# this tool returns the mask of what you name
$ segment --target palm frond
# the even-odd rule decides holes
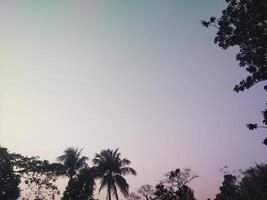
[[[120,169],[122,175],[126,175],[131,174],[136,176],[137,174],[135,170],[133,168],[129,167],[124,167]]]
[[[82,167],[86,167],[87,165],[86,160],[88,160],[88,158],[84,156],[82,158],[81,155],[82,149],[79,150],[78,148],[70,147],[65,150],[63,155],[60,156],[56,159],[60,162],[63,163],[67,170],[68,174],[69,177],[73,177]]]
[[[80,158],[79,157],[77,162],[76,165],[76,169],[81,169],[82,167],[86,167],[89,165],[85,162],[90,158],[84,156]]]
[[[123,177],[119,175],[115,175],[114,178],[116,184],[124,196],[127,197],[129,194],[129,186],[127,182]]]
[[[95,154],[95,156],[93,160],[92,160],[95,166],[95,177],[100,179],[101,187],[100,185],[99,191],[100,191],[105,187],[107,186],[107,199],[109,196],[109,189],[116,198],[118,200],[118,197],[117,186],[119,189],[125,197],[127,197],[129,193],[129,186],[127,182],[124,178],[123,175],[131,174],[136,175],[136,171],[132,168],[127,166],[132,163],[129,160],[125,158],[121,159],[121,154],[117,151],[119,151],[119,149],[111,150],[112,149],[101,150],[100,154]]]
[[[59,162],[63,162],[65,160],[66,156],[64,155],[60,155],[62,156],[57,157],[57,161]]]
[[[100,182],[99,194],[101,190],[106,187],[108,183],[108,179],[104,177],[103,177]]]
[[[116,200],[119,200],[118,195],[117,188],[115,184],[113,186],[113,190],[112,188],[113,192],[114,197],[115,195]]]
[[[125,158],[121,160],[121,167],[123,167],[131,164],[131,161]]]

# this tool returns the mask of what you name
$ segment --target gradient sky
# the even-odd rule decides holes
[[[119,147],[122,155],[130,159],[133,167],[138,173],[138,177],[128,177],[132,192],[145,183],[154,184],[160,180],[165,172],[175,168],[191,167],[200,177],[191,184],[199,200],[203,200],[216,194],[223,177],[220,169],[227,164],[231,170],[252,166],[256,162],[266,162],[266,147],[261,143],[265,135],[260,130],[254,135],[246,129],[245,122],[262,121],[260,112],[264,107],[264,93],[262,87],[255,87],[249,91],[238,94],[231,89],[245,76],[235,61],[235,50],[225,51],[213,44],[215,30],[204,29],[199,21],[213,15],[218,16],[225,4],[220,0],[160,0],[52,1],[33,0],[29,1],[1,1],[0,12],[0,143],[12,152],[17,152],[27,155],[36,155],[54,161],[68,146],[83,147],[85,155],[91,158],[102,149]]]

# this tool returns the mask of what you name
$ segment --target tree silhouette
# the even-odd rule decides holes
[[[161,184],[156,185],[155,197],[152,199],[157,200],[196,200],[194,196],[194,191],[186,185],[183,185],[179,190],[175,190],[175,188],[167,188],[164,184],[160,183]]]
[[[240,187],[242,200],[266,200],[267,198],[267,164],[259,164],[261,165],[256,165],[256,166],[246,170],[243,173],[243,177],[240,183]]]
[[[133,192],[131,192],[128,197],[127,200],[141,200],[141,197],[137,194]]]
[[[178,200],[196,200],[194,196],[194,191],[190,188],[187,186],[185,185],[181,187],[181,189],[176,192],[176,194],[178,198]]]
[[[154,199],[154,195],[155,191],[151,185],[146,184],[146,185],[141,186],[138,190],[137,192],[143,197],[146,199],[144,200],[152,200]]]
[[[194,179],[198,177],[196,174],[194,174],[190,168],[185,168],[184,170],[180,170],[179,168],[175,170],[173,170],[169,172],[165,175],[165,179],[161,181],[167,188],[172,188],[173,190],[177,190],[177,191],[181,189],[182,187],[186,185]]]
[[[187,184],[191,182],[194,179],[198,177],[198,176],[193,173],[191,169],[187,168],[183,170],[178,169],[168,172],[165,176],[165,178],[160,184],[156,185],[155,198],[153,199],[168,200],[195,200],[194,194],[193,190],[188,187]]]
[[[216,196],[215,200],[239,200],[240,198],[239,185],[237,183],[237,177],[231,174],[225,174],[224,176],[224,180],[221,187],[220,188],[220,193],[216,195]]]
[[[87,162],[88,158],[89,157],[81,156],[82,149],[75,148],[73,147],[68,147],[64,152],[64,154],[58,157],[57,160],[62,163],[66,168],[66,172],[67,176],[71,179],[75,176],[78,171],[84,167],[88,167],[87,166],[86,160]]]
[[[90,168],[86,167],[79,171],[76,177],[70,180],[64,192],[62,200],[94,200],[93,195],[95,184],[94,178],[95,176],[95,172],[94,168]]]
[[[33,160],[31,164],[35,165],[36,164],[38,165],[37,168],[30,169],[21,176],[22,179],[27,186],[28,187],[24,190],[29,192],[26,195],[27,198],[22,198],[25,199],[32,199],[34,196],[34,199],[38,200],[55,199],[56,196],[60,194],[60,192],[56,184],[56,182],[59,176],[64,174],[64,166],[60,164],[56,163],[51,163],[51,165],[48,161],[44,160],[45,161],[39,160]],[[38,164],[41,163],[41,165]]]
[[[236,56],[236,60],[239,62],[239,66],[245,69],[249,74],[247,77],[234,87],[234,91],[239,92],[250,88],[260,82],[266,83],[267,77],[267,23],[266,19],[267,8],[267,4],[266,0],[226,0],[227,6],[222,12],[222,16],[219,18],[212,17],[207,21],[202,21],[202,25],[206,27],[216,27],[218,31],[214,41],[218,46],[224,49],[235,46],[239,48],[239,52]],[[259,128],[267,128],[267,111],[266,109],[262,111],[263,117],[263,126],[253,123],[246,125],[251,130]],[[267,92],[267,84],[263,87]],[[267,137],[264,142],[267,146]]]
[[[7,149],[0,146],[0,199],[6,199],[13,200],[17,199],[20,195],[20,191],[19,187],[20,181],[20,176],[15,174],[12,163],[12,156],[8,153]]]
[[[55,183],[58,176],[64,174],[64,168],[61,164],[55,163],[50,163],[46,160],[41,160],[36,157],[28,157],[13,153],[8,153],[7,149],[0,147],[0,195],[1,199],[16,199],[20,196],[20,191],[17,185],[21,182],[25,184],[24,190],[26,197],[21,199],[31,199],[33,198],[37,200],[40,199],[44,200],[48,198],[53,199],[60,193]]]
[[[155,195],[155,199],[164,200],[177,200],[174,190],[173,190],[170,188],[166,188],[166,186],[162,183],[158,184],[157,184],[155,188],[156,188]]]
[[[94,188],[94,183],[90,182],[95,180],[91,180],[92,176],[90,170],[81,170],[88,168],[88,164],[85,162],[89,159],[87,158],[89,157],[81,156],[82,149],[75,148],[73,147],[68,147],[64,152],[64,154],[58,157],[57,160],[62,163],[65,167],[65,173],[69,178],[69,180],[66,188],[65,189],[62,200],[73,200],[77,199],[82,200],[86,200],[87,197],[90,198],[92,197],[91,190],[93,186]],[[83,177],[83,176],[87,176],[88,180],[86,182]],[[83,190],[88,189],[87,192]],[[78,173],[81,171],[83,173]],[[76,176],[79,175],[78,177]]]
[[[114,195],[117,200],[119,199],[118,196],[117,187],[118,187],[124,196],[127,197],[129,193],[129,186],[127,182],[123,176],[129,174],[131,174],[136,175],[136,171],[132,168],[127,166],[131,164],[131,163],[128,159],[124,158],[122,159],[120,158],[121,154],[118,151],[118,149],[112,150],[108,149],[106,150],[102,150],[100,154],[96,154],[94,159],[93,160],[94,165],[95,163],[96,169],[96,174],[97,178],[100,178],[100,184],[99,193],[103,188],[107,187],[107,199],[111,200],[112,193]]]

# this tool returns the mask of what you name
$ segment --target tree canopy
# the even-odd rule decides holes
[[[20,181],[20,176],[17,174],[15,174],[12,163],[13,158],[12,157],[8,152],[6,148],[4,148],[0,147],[0,199],[8,199],[13,200],[17,199],[20,195],[20,191],[19,187]]]
[[[132,174],[136,174],[135,170],[129,166],[130,162],[127,158],[122,158],[117,149],[113,150],[109,149],[103,150],[93,158],[94,166],[90,167],[87,164],[76,170],[74,175],[70,178],[66,167],[60,163],[51,163],[46,160],[42,160],[37,157],[29,157],[14,153],[10,153],[6,148],[0,147],[0,199],[7,200],[14,200],[18,199],[27,200],[31,199],[40,200],[52,200],[58,198],[60,194],[56,181],[59,177],[64,176],[69,178],[69,180],[61,199],[64,200],[95,200],[94,195],[96,184],[96,180],[100,178],[100,190],[107,187],[107,199],[111,200],[113,196],[118,200],[118,189],[130,200],[196,200],[194,192],[189,186],[192,180],[198,177],[191,169],[187,168],[182,170],[178,168],[170,171],[154,186],[146,184],[139,188],[136,193],[132,192],[128,195],[129,191],[129,185],[123,175]],[[258,164],[241,172],[239,176],[235,176],[228,171],[224,174],[224,179],[214,200],[267,200],[267,164]],[[81,154],[75,154],[81,158]]]
[[[125,158],[121,159],[121,154],[117,151],[120,149],[110,150],[112,149],[108,149],[106,150],[102,150],[100,154],[96,154],[94,159],[93,160],[94,163],[96,168],[96,177],[101,179],[100,180],[100,186],[99,191],[106,187],[107,189],[107,199],[111,200],[112,194],[118,200],[118,195],[117,188],[120,190],[125,197],[128,197],[129,193],[129,186],[124,176],[125,175],[129,174],[136,175],[136,171],[132,168],[127,165],[131,164],[130,160],[129,160]]]
[[[267,86],[266,82],[267,78],[267,2],[263,0],[226,0],[227,6],[222,12],[222,14],[219,18],[212,17],[207,21],[202,21],[202,25],[206,27],[215,27],[217,31],[214,41],[218,46],[224,49],[227,49],[231,47],[238,47],[239,51],[236,56],[236,59],[239,63],[240,67],[245,69],[248,74],[246,78],[242,80],[234,87],[234,91],[238,92],[246,90],[259,83],[264,83],[264,88],[267,92]],[[267,111],[266,109],[262,111],[263,117],[263,125],[259,125],[256,123],[247,124],[247,127],[251,130],[258,128],[267,128]],[[267,138],[263,141],[267,146]]]
[[[93,194],[95,187],[95,173],[94,168],[84,167],[86,168],[81,169],[78,173],[74,178],[69,180],[68,184],[64,192],[62,200],[94,200]]]
[[[55,163],[50,163],[46,160],[41,160],[37,157],[29,157],[18,154],[13,153],[9,153],[6,148],[0,147],[0,185],[1,191],[0,195],[4,195],[2,199],[17,199],[20,195],[20,191],[19,184],[23,183],[25,188],[26,194],[25,198],[46,199],[54,199],[57,194],[58,196],[59,191],[55,183],[58,176],[64,174],[64,168],[61,164]]]
[[[194,192],[188,185],[192,180],[198,177],[198,176],[193,173],[191,169],[187,168],[183,170],[182,170],[178,169],[172,170],[166,174],[165,175],[164,179],[154,187],[148,184],[144,185],[137,190],[137,194],[135,193],[131,193],[130,197],[127,199],[134,200],[196,200],[194,196]]]
[[[224,175],[224,179],[222,183],[222,186],[220,186],[220,193],[217,194],[215,199],[213,200],[266,200],[267,198],[267,190],[266,192],[267,184],[267,164],[257,164],[257,165],[241,172],[240,177],[237,176],[230,173],[228,173]]]
[[[224,178],[222,185],[219,189],[220,189],[220,193],[217,194],[215,200],[229,200],[227,199],[235,200],[239,200],[240,198],[239,185],[238,187],[237,181],[237,177],[231,174],[226,174],[225,173]]]
[[[267,189],[266,191],[267,185],[267,164],[258,164],[254,167],[252,167],[248,169],[243,172],[243,177],[240,183],[240,188],[242,200],[266,200],[267,198]]]

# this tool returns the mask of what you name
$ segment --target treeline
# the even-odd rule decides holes
[[[124,197],[130,200],[196,200],[193,189],[189,188],[189,183],[193,180],[198,177],[191,169],[176,169],[166,173],[162,180],[154,186],[147,184],[142,186],[135,192],[129,193],[129,185],[125,178],[127,174],[136,175],[136,171],[128,165],[132,163],[126,158],[121,158],[121,155],[117,149],[113,150],[109,149],[103,150],[92,159],[93,165],[88,165],[88,157],[82,155],[82,149],[73,148],[69,148],[65,150],[63,155],[59,156],[56,163],[51,163],[46,160],[42,160],[37,157],[29,157],[14,153],[10,153],[6,148],[0,146],[0,200],[15,200],[17,199],[28,200],[32,199],[37,200],[56,199],[60,198],[63,200],[95,200],[96,180],[99,180],[99,192],[106,188],[106,197],[108,200],[115,199],[119,200],[118,191],[120,191]],[[224,179],[214,200],[267,200],[267,164],[257,164],[257,165],[241,172],[237,176],[227,171],[224,175]],[[68,182],[62,194],[59,190],[57,180],[61,177],[68,177]]]
[[[267,200],[267,164],[257,164],[257,165],[246,170],[242,171],[236,175],[230,172],[224,172],[224,179],[221,186],[219,188],[219,192],[213,200]],[[194,192],[188,185],[191,181],[198,177],[189,169],[181,170],[177,169],[166,174],[164,179],[154,187],[150,185],[144,185],[138,189],[137,193],[130,193],[129,200],[196,200]]]
[[[57,158],[58,163],[51,163],[46,160],[42,160],[37,157],[28,157],[13,153],[9,153],[6,148],[0,147],[0,200],[10,200],[21,199],[25,200],[32,199],[36,200],[55,199],[61,194],[57,186],[57,180],[61,177],[68,177],[68,182],[61,198],[63,200],[94,200],[94,193],[96,186],[96,180],[100,180],[99,192],[100,191],[105,188],[107,189],[107,199],[111,200],[113,195],[118,200],[118,189],[126,197],[128,197],[129,190],[129,186],[124,176],[129,174],[136,175],[136,171],[128,165],[132,163],[126,158],[121,158],[121,155],[118,151],[118,149],[113,150],[109,149],[103,150],[98,154],[97,153],[92,161],[94,165],[90,167],[87,162],[88,157],[82,156],[82,149],[70,148],[66,149],[63,154]]]

